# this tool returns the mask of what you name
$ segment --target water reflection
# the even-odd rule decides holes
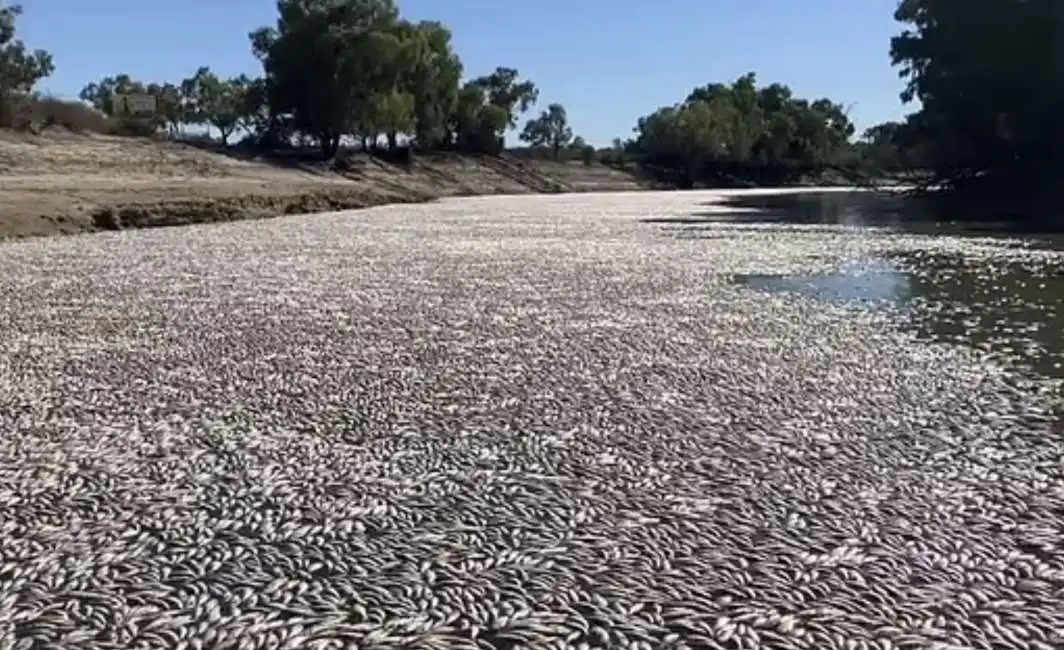
[[[803,193],[748,195],[739,195],[728,198],[725,204],[737,210],[726,215],[708,212],[700,216],[723,218],[730,221],[814,225],[901,227],[912,217],[913,210],[919,207],[911,200],[899,194],[872,192],[814,192]],[[932,220],[921,214],[916,221],[929,227]]]
[[[1064,378],[1064,272],[1062,266],[1019,262],[999,262],[975,265],[960,258],[937,255],[911,255],[897,256],[907,272],[911,292],[912,324],[923,335],[935,339],[967,344],[1000,353],[1018,356],[1035,370],[1049,376]]]
[[[790,276],[745,276],[736,280],[757,290],[798,293],[820,299],[875,308],[893,308],[903,315],[902,323],[927,339],[966,344],[1019,359],[1031,369],[1049,376],[1064,379],[1064,266],[1059,263],[1002,261],[974,263],[963,258],[926,253],[899,253],[860,265],[843,267],[828,275],[796,277]],[[975,229],[941,221],[904,218],[906,206],[903,198],[853,194],[811,194],[801,195],[743,197],[735,202],[746,208],[761,206],[766,211],[762,214],[743,212],[730,218],[734,220],[884,226],[918,232],[949,230],[953,234],[988,234],[987,226]],[[1061,248],[1060,238],[1042,237],[1036,244],[1041,247]]]
[[[983,236],[998,234],[1024,234],[1064,246],[1064,236],[1028,231],[1023,223],[1034,223],[1046,220],[1031,219],[1021,223],[1001,222],[971,222],[956,214],[943,212],[939,204],[899,192],[835,192],[812,191],[786,194],[737,195],[728,198],[723,204],[735,209],[734,213],[722,214],[718,211],[694,215],[707,219],[749,222],[885,227],[920,234],[941,234]]]
[[[886,260],[872,260],[863,264],[845,266],[830,274],[798,276],[758,275],[739,276],[736,280],[747,286],[761,290],[793,293],[811,296],[819,299],[858,305],[871,308],[903,306],[911,295],[909,280],[895,265]]]

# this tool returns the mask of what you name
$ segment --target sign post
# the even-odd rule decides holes
[[[151,118],[155,116],[156,108],[156,99],[154,95],[145,93],[116,93],[113,98],[115,114],[119,116],[131,118]]]

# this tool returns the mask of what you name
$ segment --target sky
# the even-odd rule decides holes
[[[578,0],[397,0],[405,18],[439,20],[453,29],[455,47],[470,77],[485,74],[500,65],[516,68],[540,88],[540,104],[526,118],[555,101],[566,106],[574,131],[593,144],[606,145],[615,137],[629,138],[637,119],[661,106],[680,102],[693,87],[716,81],[731,81],[749,71],[757,72],[759,83],[784,82],[800,97],[827,97],[848,107],[858,130],[910,112],[898,99],[903,83],[889,63],[889,39],[902,28],[891,18],[898,0]],[[123,72],[143,81],[178,81],[205,64],[222,76],[260,73],[259,63],[251,56],[247,34],[255,28],[276,23],[275,0],[92,0],[26,0],[17,31],[29,47],[49,49],[56,62],[56,73],[39,85],[42,91],[73,99],[87,82]]]

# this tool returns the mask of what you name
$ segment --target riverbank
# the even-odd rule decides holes
[[[291,214],[362,208],[380,205],[424,202],[449,196],[643,190],[633,175],[604,166],[450,154],[423,154],[408,164],[394,164],[363,154],[346,159],[340,169],[322,164],[269,161],[177,142],[86,134],[52,130],[40,135],[0,132],[0,239],[263,218]]]

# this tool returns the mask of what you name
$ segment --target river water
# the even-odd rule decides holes
[[[844,267],[830,274],[810,276],[747,275],[736,280],[755,289],[776,292],[795,292],[824,300],[852,303],[874,309],[885,308],[903,311],[907,317],[900,321],[926,339],[971,345],[1020,360],[1020,366],[1051,378],[1064,379],[1064,266],[1031,261],[972,263],[962,257],[898,252]],[[731,218],[744,221],[881,227],[933,236],[937,234],[985,236],[996,234],[1013,238],[1017,235],[1000,226],[967,227],[928,215],[919,204],[897,197],[884,197],[861,193],[811,193],[803,194],[748,196],[731,201],[731,205],[744,209]],[[1023,246],[1064,250],[1064,237],[1034,234],[1023,234]]]

